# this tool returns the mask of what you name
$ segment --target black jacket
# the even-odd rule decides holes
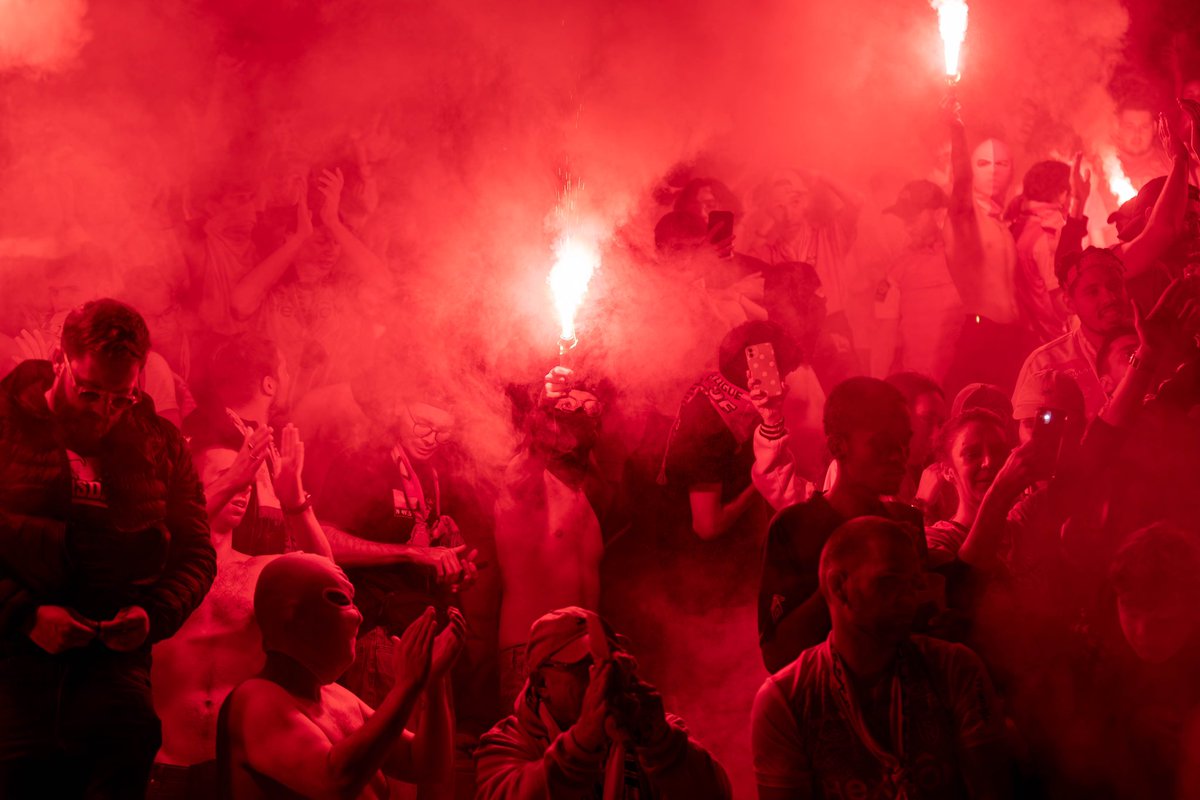
[[[151,619],[147,645],[172,636],[202,600],[215,577],[216,561],[206,514],[204,493],[181,433],[155,413],[152,402],[146,398],[129,410],[103,439],[99,467],[108,502],[108,509],[82,509],[72,504],[72,475],[66,451],[44,397],[55,376],[47,361],[25,361],[0,383],[0,643],[8,644],[24,636],[23,627],[39,604],[64,605],[96,620],[108,619],[126,605],[140,605]]]

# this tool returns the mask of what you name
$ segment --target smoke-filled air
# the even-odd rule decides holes
[[[1200,469],[1200,9],[1180,0],[842,0],[838,2],[347,0],[0,0],[0,797],[807,798],[1200,797],[1200,509],[1194,484]]]

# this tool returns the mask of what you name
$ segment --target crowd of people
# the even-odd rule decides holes
[[[950,171],[907,183],[884,213],[897,236],[879,273],[869,331],[851,307],[861,205],[853,189],[797,169],[780,172],[746,198],[696,170],[664,182],[645,267],[705,324],[691,338],[703,364],[675,408],[644,409],[583,358],[502,390],[516,446],[494,479],[473,456],[457,413],[479,398],[394,365],[398,353],[370,333],[397,313],[402,281],[379,216],[380,188],[369,153],[271,182],[219,170],[180,205],[180,225],[127,252],[78,251],[46,262],[45,287],[4,320],[0,390],[0,797],[155,798],[386,797],[412,784],[421,798],[729,798],[798,798],[1200,797],[1200,364],[1200,80],[1192,91],[1159,116],[1130,107],[1127,167],[1140,192],[1118,207],[1081,156],[1030,165],[1013,199],[1014,159],[1005,142],[987,138],[972,148],[957,100],[943,102]],[[739,710],[749,754],[748,782],[705,724],[689,727],[670,709],[698,703],[661,663],[676,634],[655,613],[697,619],[710,608],[749,610],[760,648],[727,655],[756,669],[757,694]]]

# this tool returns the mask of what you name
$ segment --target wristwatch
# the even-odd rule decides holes
[[[1130,354],[1129,363],[1131,369],[1139,370],[1153,370],[1153,365],[1139,355],[1136,350]]]

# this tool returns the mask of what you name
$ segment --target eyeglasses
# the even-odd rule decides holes
[[[589,394],[572,391],[555,401],[555,408],[560,411],[571,412],[582,411],[589,417],[599,416],[603,411],[603,403]]]
[[[115,410],[124,410],[130,408],[141,399],[141,392],[135,388],[128,393],[117,393],[84,387],[73,371],[69,358],[64,356],[64,362],[67,372],[70,377],[77,396],[81,401],[90,405],[98,405],[106,401]]]
[[[431,435],[437,444],[443,444],[449,441],[453,438],[453,432],[448,430],[443,430],[435,428],[426,424],[414,421],[412,428],[413,434],[419,439],[428,439]]]

